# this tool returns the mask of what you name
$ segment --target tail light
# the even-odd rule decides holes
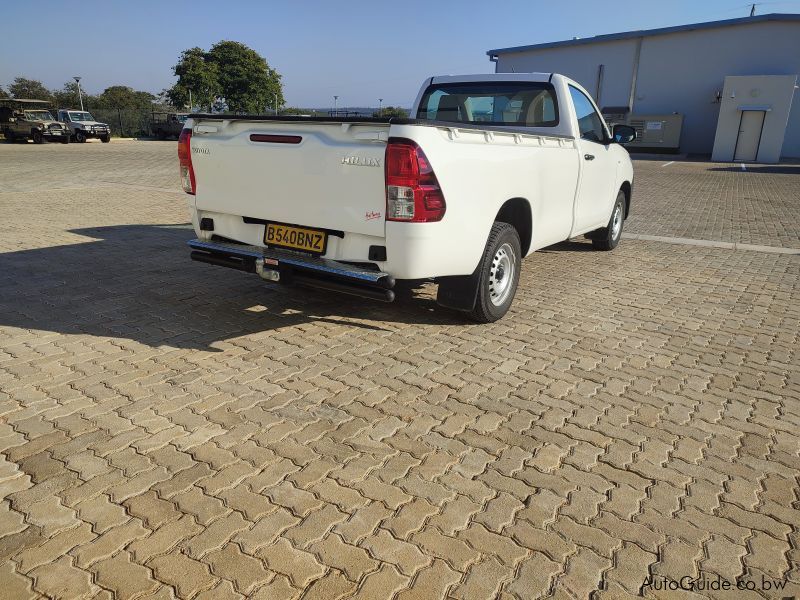
[[[183,189],[186,193],[194,195],[196,191],[195,175],[193,169],[191,155],[191,129],[187,128],[181,131],[178,142],[178,156],[179,160],[181,181]]]
[[[385,163],[386,175],[386,195],[387,199],[386,218],[390,221],[421,222],[436,222],[443,218],[446,208],[445,199],[435,174],[427,158],[421,148],[414,141],[398,138],[389,139],[386,151]]]

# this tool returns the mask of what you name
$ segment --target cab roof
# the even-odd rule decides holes
[[[451,75],[435,76],[431,78],[428,85],[444,83],[461,83],[485,81],[512,81],[535,82],[549,82],[554,74],[546,73],[533,72],[531,73],[485,73],[461,75]]]

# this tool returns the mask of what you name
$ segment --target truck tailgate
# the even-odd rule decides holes
[[[385,203],[384,156],[390,125],[386,123],[288,122],[245,120],[199,119],[194,121],[191,141],[193,166],[196,179],[196,206],[199,210],[217,212],[263,220],[375,236],[384,236]]]

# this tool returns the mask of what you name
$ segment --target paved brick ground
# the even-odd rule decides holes
[[[119,142],[108,145],[0,146],[0,208],[5,232],[0,245],[0,598],[397,598],[580,598],[637,595],[646,577],[698,577],[787,582],[783,591],[702,592],[684,597],[781,597],[800,593],[800,371],[800,261],[794,256],[627,240],[613,253],[594,253],[582,242],[563,243],[527,259],[517,303],[508,318],[490,326],[471,325],[435,305],[430,287],[408,291],[409,298],[388,306],[338,296],[265,286],[257,278],[189,262],[184,194],[161,191],[175,186],[174,143]],[[704,238],[721,232],[771,246],[797,242],[798,219],[777,223],[763,201],[750,204],[763,218],[743,221],[710,194],[663,195],[672,176],[696,190],[709,178],[732,190],[748,175],[704,170],[715,165],[678,164],[668,167],[637,163],[637,209],[630,227],[640,233]],[[790,217],[797,208],[798,175],[753,175],[756,186]],[[682,215],[671,230],[662,218],[669,206]],[[687,202],[707,210],[685,217]],[[26,183],[10,177],[23,171],[36,176]],[[673,593],[646,589],[648,597],[674,597]]]
[[[696,162],[672,162],[668,160],[636,160],[635,208],[626,226],[627,231],[634,233],[796,248],[800,248],[800,164],[764,165],[747,165],[744,172],[739,164]]]

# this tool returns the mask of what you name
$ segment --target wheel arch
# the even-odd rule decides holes
[[[623,181],[623,182],[620,188],[625,196],[625,219],[627,219],[630,211],[631,200],[632,196],[632,184],[628,181]]]
[[[520,197],[516,197],[505,201],[498,211],[494,221],[504,222],[511,225],[517,230],[520,240],[523,257],[527,255],[531,246],[532,236],[532,212],[530,203],[527,199]]]

